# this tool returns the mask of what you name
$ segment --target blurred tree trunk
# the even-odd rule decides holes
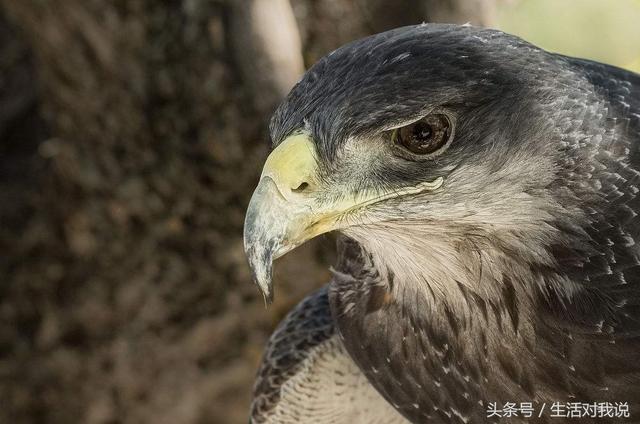
[[[261,93],[254,97],[254,104],[259,111],[269,113],[299,79],[304,71],[301,42],[297,24],[289,0],[239,0],[232,9],[228,35],[241,75],[253,93]]]
[[[251,384],[264,341],[278,320],[305,293],[328,280],[326,251],[332,251],[330,241],[320,240],[283,259],[277,266],[278,302],[267,311],[251,283],[242,248],[241,231],[245,207],[267,151],[265,126],[272,109],[308,65],[346,41],[395,26],[419,22],[430,16],[423,1],[371,2],[369,6],[357,0],[237,0],[190,0],[163,2],[148,0],[0,0],[13,29],[0,18],[0,88],[0,275],[4,276],[0,289],[0,422],[101,423],[105,422],[228,423],[245,422]]]

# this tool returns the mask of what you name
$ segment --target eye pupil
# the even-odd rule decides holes
[[[423,155],[433,153],[446,146],[450,136],[450,120],[443,114],[430,114],[420,120],[401,128],[395,130],[394,135],[395,142],[414,154]]]
[[[414,126],[413,132],[413,136],[419,140],[421,141],[425,141],[429,138],[431,137],[432,133],[431,127],[427,124],[420,122]]]

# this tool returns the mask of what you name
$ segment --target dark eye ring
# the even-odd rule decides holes
[[[403,127],[394,129],[392,133],[392,141],[415,155],[429,155],[435,153],[447,145],[451,135],[451,122],[445,114],[438,113],[434,113],[428,115],[417,121]]]

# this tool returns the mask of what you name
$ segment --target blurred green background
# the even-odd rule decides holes
[[[495,28],[517,35],[524,39],[548,50],[572,56],[587,58],[640,72],[640,0],[503,0],[497,4]]]

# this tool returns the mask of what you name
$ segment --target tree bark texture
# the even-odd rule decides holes
[[[344,42],[395,26],[423,21],[426,15],[425,2],[365,2],[354,0],[226,0],[153,1],[149,0],[0,0],[0,276],[0,422],[23,423],[245,423],[252,381],[266,339],[279,320],[304,294],[327,281],[333,240],[327,236],[283,258],[276,266],[276,303],[267,310],[251,280],[244,256],[241,236],[245,208],[268,150],[266,126],[270,113],[307,66]]]

